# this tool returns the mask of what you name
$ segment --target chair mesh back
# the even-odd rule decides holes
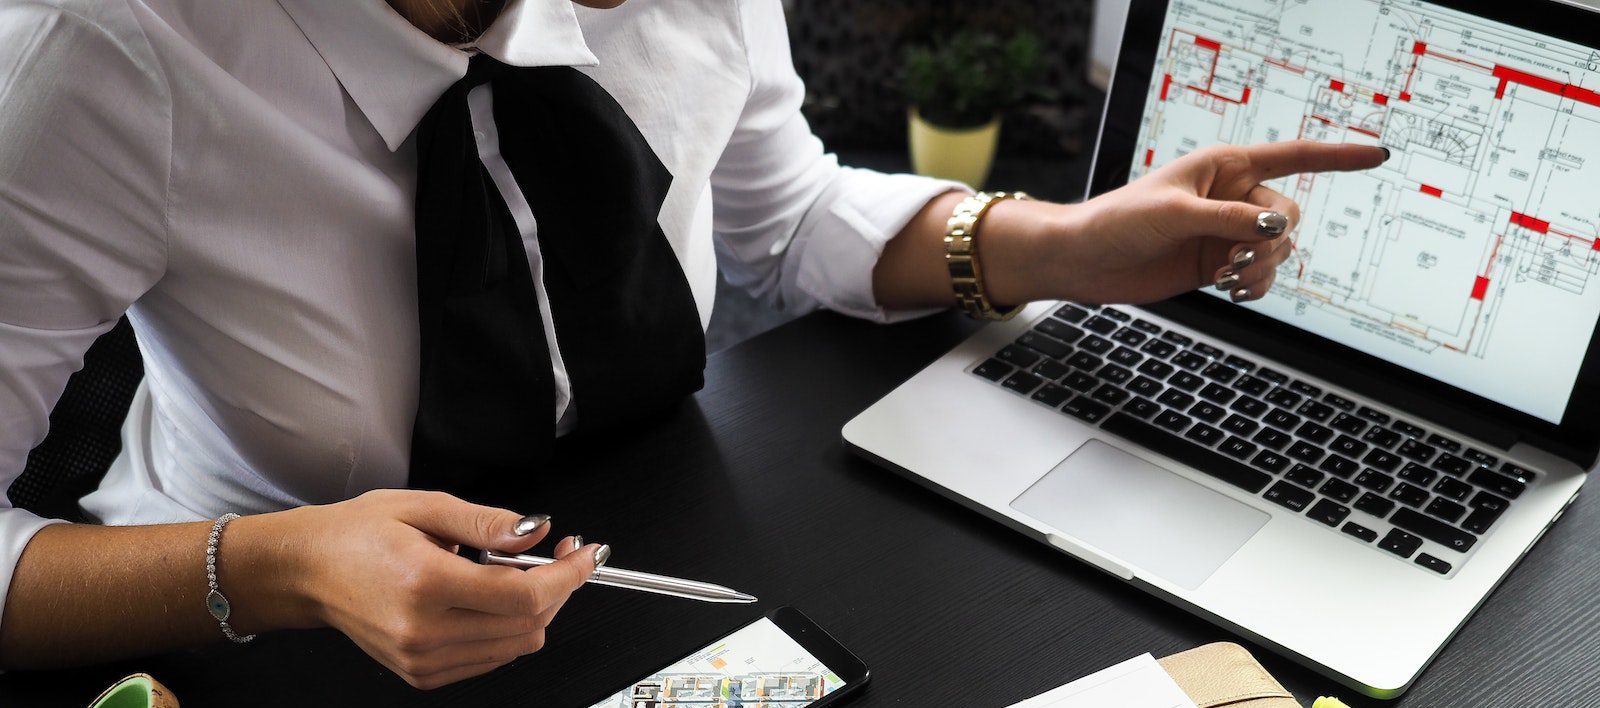
[[[45,440],[29,454],[23,474],[12,483],[8,495],[13,505],[47,517],[82,520],[77,501],[97,486],[121,449],[120,431],[135,391],[143,375],[142,361],[130,323],[124,317],[113,329],[98,339],[86,353],[84,368],[72,376],[50,416],[50,430]]]

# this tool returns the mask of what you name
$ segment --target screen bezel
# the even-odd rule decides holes
[[[1280,360],[1369,397],[1395,405],[1504,449],[1522,440],[1589,468],[1600,451],[1600,327],[1594,332],[1566,410],[1559,425],[1445,383],[1335,341],[1200,292],[1191,292],[1149,307],[1154,312],[1222,339]],[[1132,0],[1117,64],[1114,71],[1089,182],[1088,196],[1095,196],[1127,185],[1169,0]],[[1487,0],[1426,0],[1433,4],[1586,46],[1597,43],[1592,38],[1600,35],[1600,12],[1549,0],[1508,5]]]

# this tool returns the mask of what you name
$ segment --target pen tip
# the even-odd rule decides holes
[[[759,602],[757,597],[743,593],[736,593],[736,599],[742,603],[749,604]]]

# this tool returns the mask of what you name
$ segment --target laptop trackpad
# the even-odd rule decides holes
[[[1013,501],[1011,507],[1053,527],[1060,533],[1093,546],[1114,559],[1192,590],[1201,584],[1267,522],[1271,515],[1186,479],[1102,441],[1089,440]]]

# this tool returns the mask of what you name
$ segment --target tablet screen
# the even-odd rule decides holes
[[[798,708],[809,704],[843,687],[846,683],[768,618],[762,618],[651,676],[645,677],[611,697],[596,704],[591,708],[711,708],[720,706],[750,708]]]

